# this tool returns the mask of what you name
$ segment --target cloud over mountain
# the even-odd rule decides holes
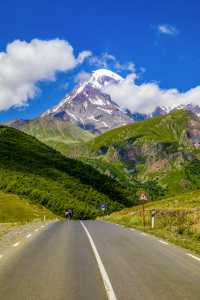
[[[99,55],[91,56],[89,60],[90,64],[93,66],[100,68],[111,69],[109,68],[113,69],[118,72],[124,71],[127,72],[135,72],[135,64],[132,62],[131,61],[124,63],[119,62],[119,61],[114,55],[107,52],[104,52]]]
[[[200,105],[200,85],[187,91],[182,93],[175,89],[161,89],[157,83],[153,82],[138,84],[136,82],[137,75],[134,73],[129,75],[123,80],[118,83],[109,84],[104,88],[104,92],[108,93],[115,102],[122,107],[127,108],[132,112],[137,112],[141,113],[146,114],[152,113],[156,107],[171,107],[171,108],[182,105],[186,105],[191,103],[195,105]]]
[[[46,40],[33,39],[31,42],[16,40],[6,46],[6,52],[0,52],[0,110],[6,110],[13,106],[18,107],[26,104],[27,100],[34,97],[38,93],[37,83],[41,81],[53,81],[57,72],[65,72],[74,68],[79,64],[81,64],[87,57],[91,55],[91,51],[84,51],[79,53],[77,57],[74,55],[72,46],[67,41],[58,39]]]

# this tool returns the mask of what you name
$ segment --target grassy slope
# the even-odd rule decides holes
[[[171,194],[177,193],[183,190],[188,191],[196,187],[185,175],[185,162],[181,161],[181,157],[174,159],[173,155],[181,151],[194,152],[187,138],[186,131],[188,120],[191,116],[186,111],[177,111],[165,116],[163,116],[131,124],[118,128],[112,130],[92,139],[92,135],[80,129],[75,126],[56,118],[44,118],[36,119],[23,125],[20,129],[40,139],[40,140],[53,147],[65,155],[70,157],[82,159],[82,161],[88,163],[99,171],[116,179],[121,183],[130,187],[134,185],[136,181],[142,182],[158,180],[159,184],[168,189]],[[134,148],[140,151],[146,151],[146,156],[142,154],[138,156],[131,161],[127,161],[119,155],[120,151],[129,152]],[[162,149],[168,157],[166,159],[161,156]],[[155,157],[154,161],[148,162],[150,156]],[[161,148],[160,153],[156,153],[158,149],[154,149],[158,146]]]
[[[127,197],[127,192],[116,182],[110,178],[101,174],[91,167],[80,162],[66,158],[51,148],[32,137],[15,129],[2,126],[0,129],[0,189],[7,192],[11,192],[24,197],[36,203],[39,203],[58,214],[63,214],[64,209],[68,207],[74,208],[75,217],[94,217],[100,213],[99,205],[103,202],[107,203],[110,211],[118,209],[124,205],[130,205],[131,201]]]
[[[158,180],[160,184],[168,188],[170,194],[176,194],[177,192],[188,191],[196,188],[196,184],[187,178],[185,172],[185,168],[188,163],[186,156],[200,157],[200,150],[195,149],[187,137],[187,129],[188,123],[193,117],[191,114],[185,111],[180,110],[167,115],[131,124],[118,128],[114,129],[99,136],[87,143],[87,148],[80,149],[80,153],[76,150],[79,156],[85,158],[90,157],[89,163],[96,167],[98,159],[98,170],[102,164],[102,171],[105,172],[105,164],[107,164],[107,172],[114,174],[118,169],[119,177],[124,173],[124,181],[130,182],[134,179],[141,181],[152,180]],[[131,159],[126,159],[126,155],[130,155]],[[114,167],[115,171],[111,171]]]
[[[58,118],[48,117],[41,118],[35,119],[26,123],[19,127],[19,129],[30,135],[34,136],[41,141],[54,148],[64,154],[66,154],[67,150],[67,146],[70,144],[77,143],[86,142],[92,139],[94,136],[93,134],[78,127],[69,122],[64,121]]]
[[[101,147],[106,145],[121,144],[124,140],[133,139],[138,139],[141,143],[148,142],[164,142],[168,143],[176,142],[177,138],[181,138],[184,134],[186,126],[188,119],[188,113],[185,111],[179,110],[168,115],[162,116],[131,124],[118,128],[114,129],[99,136],[93,141],[90,144],[91,149],[95,151]]]
[[[200,254],[200,191],[194,191],[182,194],[178,194],[174,197],[170,197],[162,200],[148,203],[145,206],[145,212],[146,224],[145,231],[162,238]],[[128,227],[136,228],[144,231],[142,215],[142,205],[137,205],[139,206],[124,209],[121,211],[117,212],[105,217],[104,219],[112,222],[122,224]],[[156,220],[154,229],[151,228],[151,212],[152,208],[157,210]]]
[[[48,219],[53,219],[57,217],[51,212],[47,209],[41,206],[37,206],[32,204],[28,202],[22,198],[10,193],[6,193],[0,192],[0,223],[4,223],[4,222],[8,223],[13,222],[19,222],[23,223],[26,222],[30,222],[34,220],[39,219],[43,220],[44,216]]]

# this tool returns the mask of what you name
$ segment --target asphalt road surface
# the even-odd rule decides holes
[[[138,231],[124,228],[116,225],[98,221],[72,221],[68,222],[55,222],[33,233],[17,243],[6,253],[0,255],[0,300],[62,300],[66,299],[73,300],[148,300],[200,300],[200,260],[197,256],[193,256],[188,252],[149,235],[145,235]]]

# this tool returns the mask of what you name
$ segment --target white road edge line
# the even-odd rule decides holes
[[[200,257],[198,257],[189,253],[186,253],[186,255],[191,257],[196,260],[200,261]]]
[[[165,245],[170,245],[168,243],[162,240],[159,240],[159,242]]]
[[[29,238],[33,235],[31,234],[29,234],[25,237],[28,238]]]
[[[97,249],[91,236],[88,230],[84,224],[83,224],[81,220],[80,222],[82,226],[85,231],[90,243],[94,254],[97,261],[98,266],[102,277],[105,289],[109,300],[117,300],[117,298],[114,291],[108,275],[101,259]]]
[[[13,247],[17,247],[20,243],[21,242],[15,242],[17,243],[13,244]]]

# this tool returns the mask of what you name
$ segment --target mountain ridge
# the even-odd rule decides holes
[[[194,113],[198,116],[200,116],[200,106],[191,103],[186,105],[174,105],[170,107],[165,106],[155,107],[154,111],[148,114],[144,114],[137,112],[133,112],[125,107],[121,107],[113,101],[111,96],[104,92],[106,86],[113,84],[117,84],[123,81],[125,79],[118,74],[106,69],[100,69],[93,72],[92,73],[88,80],[81,82],[55,106],[50,108],[39,117],[36,120],[46,117],[56,118],[66,122],[70,122],[75,125],[86,131],[99,134],[124,125],[158,116],[165,115],[175,110],[186,109]],[[15,121],[7,122],[6,124],[20,129],[20,127],[26,127],[28,120],[13,120]]]
[[[104,92],[105,88],[109,85],[115,84],[115,85],[119,84],[125,79],[116,73],[106,69],[100,69],[93,72],[88,80],[82,82],[70,93],[63,98],[55,107],[51,108],[46,112],[41,115],[44,116],[50,114],[54,115],[58,114],[58,116],[76,123],[79,126],[91,131],[96,131],[100,133],[110,130],[113,128],[122,126],[129,123],[154,117],[167,114],[175,110],[186,109],[194,113],[198,116],[200,116],[200,106],[190,103],[183,105],[176,105],[176,102],[171,106],[156,106],[153,111],[148,114],[143,114],[136,111],[131,111],[125,107],[120,107],[117,103],[113,101],[112,96]],[[79,104],[78,108],[81,112],[80,115],[73,104],[77,102],[83,104],[83,109],[81,109]],[[86,113],[89,102],[93,103],[95,106],[91,112]],[[109,115],[106,116],[101,115],[103,110]],[[101,112],[100,115],[96,115],[96,112]],[[102,121],[100,126],[97,122]],[[69,103],[71,103],[73,107],[70,107]],[[116,111],[118,111],[118,116],[116,115]],[[99,119],[95,119],[95,117],[99,117]],[[110,105],[110,111],[108,110]]]

